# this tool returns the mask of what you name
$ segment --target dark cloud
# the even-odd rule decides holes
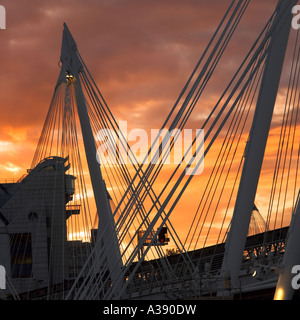
[[[7,128],[14,128],[15,132],[27,130],[26,140],[36,143],[48,109],[59,72],[58,61],[59,61],[63,22],[67,23],[78,45],[80,52],[116,118],[128,121],[131,126],[147,128],[159,128],[175,101],[229,5],[232,0],[167,0],[163,1],[129,0],[89,1],[70,0],[60,1],[30,0],[25,2],[3,0],[2,4],[7,8],[7,30],[0,31],[0,140],[10,140],[7,136]],[[199,105],[193,121],[197,126],[197,119],[204,119],[225,87],[273,10],[275,4],[269,1],[253,0],[250,5],[220,64],[216,70],[216,74]]]
[[[231,1],[196,1],[192,0],[186,1],[173,0],[163,1],[143,1],[139,0],[99,1],[90,0],[83,2],[78,0],[56,1],[38,1],[31,0],[26,2],[14,1],[2,1],[7,11],[7,30],[1,32],[0,43],[2,48],[0,52],[1,69],[0,80],[1,88],[0,103],[1,107],[0,118],[1,123],[10,123],[17,126],[27,124],[40,125],[44,119],[51,97],[58,72],[57,64],[60,54],[61,35],[63,21],[67,23],[77,42],[81,53],[96,80],[115,113],[118,114],[118,109],[133,108],[150,100],[155,101],[154,105],[166,104],[165,108],[170,108],[179,93],[192,69],[200,56],[227,7]],[[270,10],[269,1],[255,1],[251,9],[262,22],[266,17],[266,8]],[[252,36],[251,28],[256,28],[252,18],[245,17],[244,31],[247,36],[239,35],[238,48]],[[16,111],[12,120],[11,115],[12,108]],[[239,53],[232,57],[234,63]]]

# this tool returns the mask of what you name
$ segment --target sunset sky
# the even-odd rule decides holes
[[[131,127],[148,130],[160,127],[201,55],[231,0],[163,0],[89,0],[85,1],[73,0],[34,0],[22,1],[2,0],[1,4],[6,8],[7,20],[6,30],[0,30],[0,180],[11,178],[17,179],[23,175],[30,166],[50,103],[59,72],[59,61],[63,23],[66,22],[76,41],[80,52],[116,119],[128,121]],[[206,98],[198,107],[198,119],[205,119],[212,107],[212,103],[228,81],[228,74],[236,69],[275,7],[276,1],[262,0],[252,0],[226,55],[213,87],[209,87]],[[275,112],[271,138],[269,147],[271,152],[264,168],[267,179],[272,179],[272,167],[277,144],[276,138],[279,134],[284,100],[289,69],[284,70],[282,85],[280,91],[278,107]],[[182,210],[195,212],[195,204],[189,199],[197,197],[197,179],[180,205],[181,211],[176,220],[179,228],[184,222]],[[258,205],[267,209],[267,197],[271,180],[266,180],[261,186],[258,192]]]

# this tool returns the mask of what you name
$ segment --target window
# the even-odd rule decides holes
[[[35,212],[30,212],[28,215],[29,222],[30,221],[37,221],[38,219],[38,214]]]
[[[16,234],[10,234],[11,258],[11,268],[12,278],[26,278],[31,277],[32,269],[32,250],[31,233],[20,233]]]
[[[53,165],[49,165],[51,166],[44,167],[41,171],[55,171],[55,167]]]

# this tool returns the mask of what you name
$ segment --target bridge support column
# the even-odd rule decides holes
[[[224,257],[221,271],[221,275],[230,279],[230,286],[232,289],[240,287],[238,279],[246,240],[253,206],[266,145],[279,83],[291,25],[292,16],[291,12],[292,8],[297,2],[296,0],[292,1],[279,0],[277,15],[273,23],[275,27],[271,39],[271,49],[267,56],[266,63],[259,94],[251,130],[245,154],[245,160],[235,206],[230,231],[226,240]],[[220,295],[224,294],[220,291]]]
[[[77,108],[80,122],[86,156],[94,195],[97,210],[99,217],[99,222],[96,243],[98,250],[95,258],[99,260],[100,250],[104,253],[109,270],[112,284],[120,283],[119,278],[123,265],[114,221],[109,202],[106,189],[99,164],[97,160],[97,153],[95,141],[91,125],[89,118],[85,99],[80,80],[80,73],[83,67],[77,55],[77,46],[68,28],[64,24],[61,59],[62,63],[62,71],[58,81],[61,81],[66,71],[76,79],[71,85],[75,85],[75,92]]]

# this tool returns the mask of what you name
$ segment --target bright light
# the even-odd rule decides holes
[[[66,78],[68,84],[75,82],[75,77],[73,75],[69,74],[68,75],[67,73]]]
[[[283,300],[284,294],[284,290],[282,288],[278,288],[276,291],[275,295],[274,300]]]
[[[79,231],[81,232],[77,232],[69,233],[68,236],[68,241],[78,241],[89,242],[90,240],[90,236],[85,232],[83,231]]]
[[[91,197],[92,199],[93,195],[93,191],[92,189],[88,189],[86,193],[84,194],[78,193],[74,194],[73,199],[73,201],[82,201],[88,197]]]

